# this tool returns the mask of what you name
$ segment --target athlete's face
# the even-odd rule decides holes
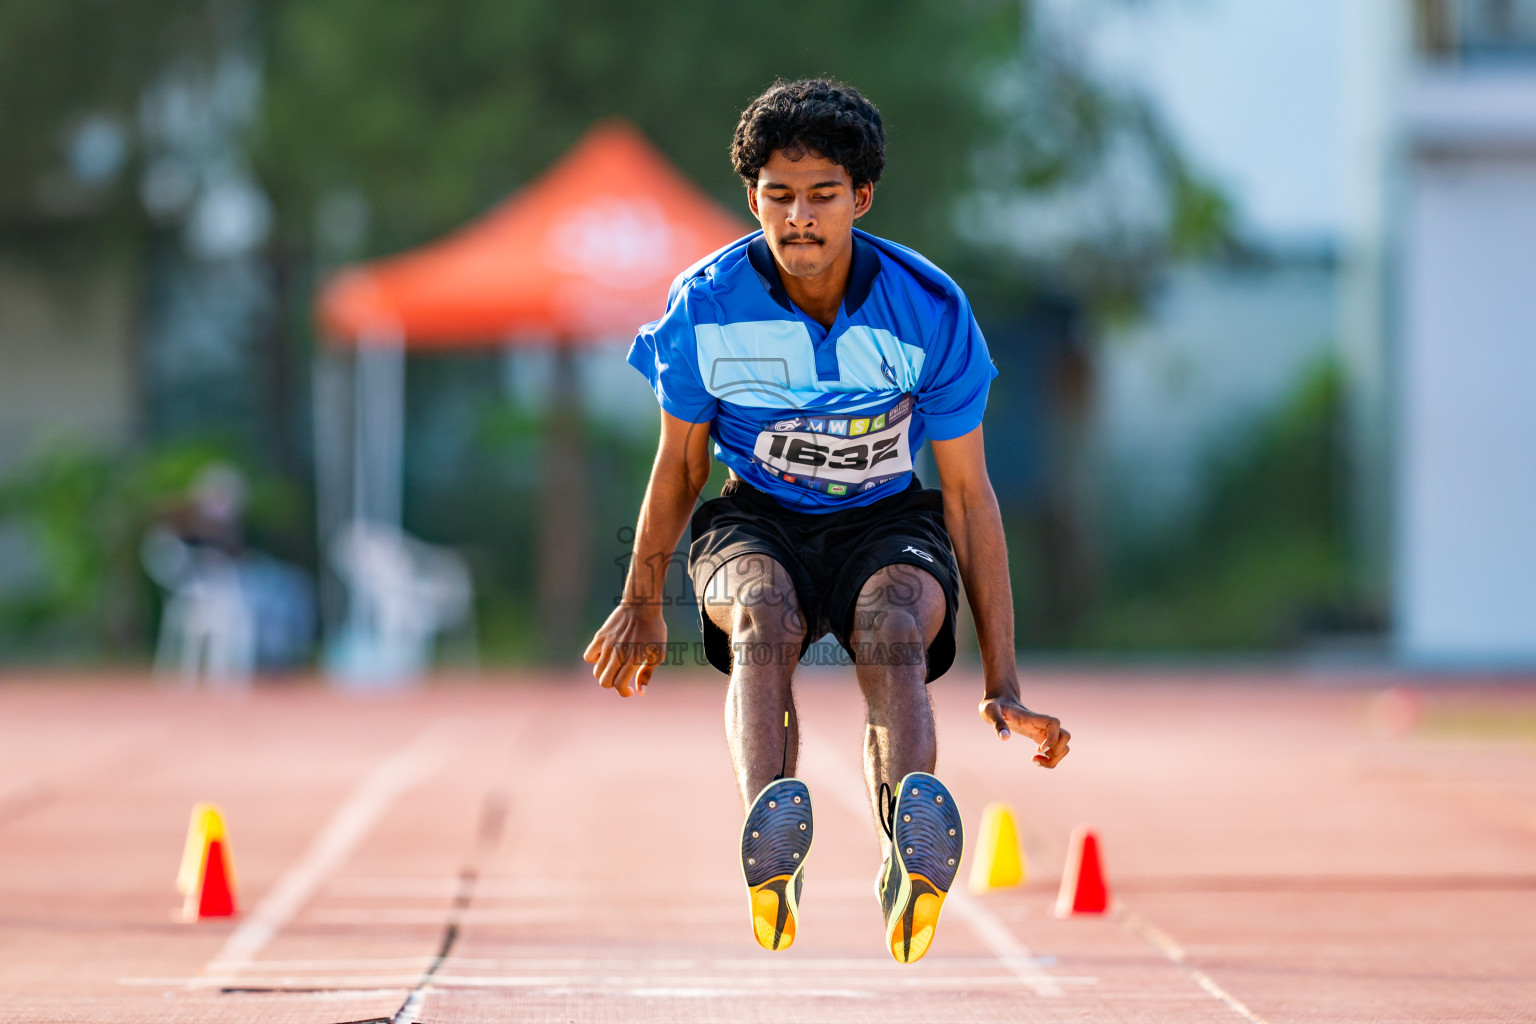
[[[856,188],[845,168],[810,150],[775,150],[760,172],[756,187],[748,190],[749,207],[762,226],[767,241],[782,271],[798,279],[816,278],[843,259],[851,259],[853,223],[871,207],[874,186],[867,183]]]

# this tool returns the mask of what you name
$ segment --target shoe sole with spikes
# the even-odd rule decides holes
[[[788,948],[796,937],[798,926],[798,905],[803,883],[804,864],[814,833],[809,791],[803,782],[792,777],[773,781],[757,796],[748,812],[741,837],[742,866],[749,895],[754,937],[763,948],[775,951]]]
[[[911,963],[921,958],[931,946],[942,906],[956,875],[963,850],[963,830],[957,806],[945,786],[930,773],[911,773],[901,780],[892,821],[892,858],[882,892],[886,916],[886,946],[898,962]]]

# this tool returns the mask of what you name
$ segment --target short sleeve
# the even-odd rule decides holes
[[[982,424],[990,383],[997,375],[981,331],[963,295],[956,292],[949,296],[933,337],[927,339],[926,355],[916,394],[916,408],[924,415],[927,437],[938,440],[948,440],[963,436]]]
[[[697,345],[692,319],[689,315],[685,297],[674,296],[666,315],[640,329],[628,353],[627,361],[647,379],[663,409],[673,416],[690,423],[711,422],[716,416],[717,400],[704,388],[697,364]]]

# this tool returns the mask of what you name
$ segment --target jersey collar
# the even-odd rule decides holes
[[[881,258],[874,246],[860,238],[857,231],[853,236],[853,254],[848,285],[842,305],[846,315],[851,317],[869,297],[875,280],[881,272]],[[747,245],[749,261],[773,300],[787,311],[794,312],[794,307],[783,285],[779,268],[763,235],[760,234]]]

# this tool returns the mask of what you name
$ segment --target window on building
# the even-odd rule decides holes
[[[1432,59],[1478,61],[1511,59],[1521,61],[1536,61],[1536,0],[1415,0],[1415,24],[1417,44],[1421,53]]]

